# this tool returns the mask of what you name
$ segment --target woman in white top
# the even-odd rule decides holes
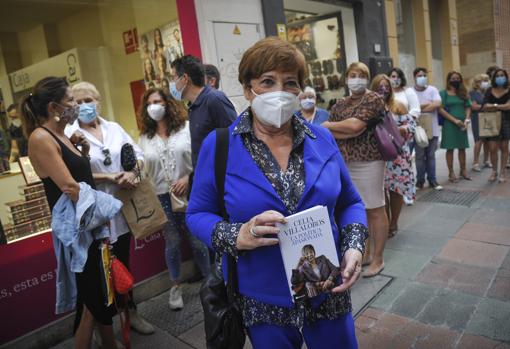
[[[92,172],[97,189],[113,195],[121,188],[132,188],[136,186],[137,173],[132,172],[125,172],[121,166],[120,155],[122,146],[126,143],[133,144],[139,165],[143,166],[143,154],[141,150],[119,124],[106,120],[100,116],[101,106],[101,96],[93,84],[86,82],[79,82],[72,87],[75,100],[80,107],[78,119],[64,131],[67,135],[86,139],[90,147],[89,155]],[[131,237],[129,228],[122,214],[120,213],[110,221],[110,228],[111,232],[110,241],[113,245],[113,252],[119,260],[129,268],[129,261]],[[154,332],[154,327],[137,314],[131,291],[129,306],[131,326],[137,331],[144,334],[150,334]]]
[[[164,234],[166,242],[165,257],[173,285],[170,291],[169,304],[171,309],[176,310],[183,308],[182,293],[179,286],[181,257],[180,247],[182,235],[186,235],[190,243],[194,258],[203,276],[207,275],[210,270],[210,263],[208,250],[205,244],[190,234],[185,222],[185,212],[176,212],[172,207],[171,195],[178,198],[186,198],[188,190],[189,176],[192,171],[191,148],[191,141],[189,125],[184,108],[174,100],[160,88],[150,88],[144,94],[139,114],[142,122],[140,145],[144,152],[145,158],[145,172],[151,180],[169,221],[164,230]]]
[[[412,88],[406,88],[407,83],[404,72],[400,68],[394,67],[389,73],[388,75],[390,78],[392,88],[394,93],[394,97],[396,101],[402,103],[407,110],[409,115],[410,115],[417,121],[419,117],[421,112],[420,103],[418,97],[415,92]]]

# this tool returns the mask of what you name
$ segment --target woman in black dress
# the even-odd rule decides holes
[[[53,77],[48,77],[39,81],[35,86],[32,93],[25,97],[21,103],[21,109],[25,134],[28,138],[28,153],[33,167],[43,182],[47,198],[51,210],[63,193],[69,196],[73,202],[78,201],[80,187],[78,182],[84,182],[95,188],[89,161],[87,156],[80,151],[64,134],[65,127],[76,120],[78,113],[78,107],[73,97],[71,88],[64,79]],[[103,340],[103,348],[117,348],[113,335],[112,322],[112,317],[115,313],[113,306],[108,307],[104,305],[99,267],[100,255],[98,247],[99,241],[95,240],[91,245],[88,251],[87,261],[82,273],[75,273],[76,278],[77,296],[75,328],[75,348],[90,348],[93,326],[97,324]],[[85,154],[88,144],[83,143],[82,148]]]
[[[510,93],[508,73],[502,69],[496,69],[491,78],[491,88],[486,92],[482,111],[501,111],[501,127],[499,136],[489,138],[490,155],[493,171],[489,181],[493,182],[497,179],[501,184],[507,181],[506,166],[508,161],[510,133]],[[498,179],[498,150],[501,150],[500,174]]]

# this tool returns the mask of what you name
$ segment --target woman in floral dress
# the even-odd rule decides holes
[[[403,198],[414,201],[416,192],[414,184],[414,173],[412,167],[412,160],[409,147],[409,143],[414,137],[416,123],[414,119],[403,105],[394,99],[394,95],[389,78],[385,75],[381,74],[374,78],[371,86],[372,90],[378,93],[384,100],[387,111],[391,113],[399,128],[401,134],[406,140],[402,153],[394,161],[388,161],[386,165],[385,178],[385,186],[387,193],[386,207],[388,216],[390,220],[388,237],[392,237],[398,232],[398,221],[403,204]]]

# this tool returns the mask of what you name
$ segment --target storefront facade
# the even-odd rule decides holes
[[[51,1],[29,1],[11,2],[0,6],[0,85],[3,112],[11,104],[30,91],[36,82],[46,76],[62,76],[71,84],[85,80],[94,83],[102,95],[102,116],[119,123],[134,139],[138,138],[136,107],[145,86],[151,81],[145,80],[139,40],[143,35],[150,38],[151,59],[157,70],[157,84],[168,78],[169,63],[164,73],[156,63],[156,29],[160,32],[164,44],[179,54],[192,54],[202,57],[194,2],[185,0],[114,0],[109,2],[62,1],[57,4]],[[54,315],[56,266],[50,227],[51,217],[41,186],[31,180],[27,169],[18,162],[11,162],[9,171],[0,174],[0,231],[3,242],[0,246],[0,312],[3,316],[0,331],[0,346],[7,343],[7,347],[46,347],[58,340],[58,327],[66,327],[64,334],[69,335],[72,314],[61,316]],[[160,274],[165,274],[163,234],[157,233],[142,241],[133,241],[131,257],[132,270],[138,285]],[[11,122],[4,113],[2,123],[4,127]],[[182,267],[189,270],[190,264]],[[169,60],[176,57],[164,56]],[[15,21],[8,17],[17,17]]]
[[[384,24],[384,8],[371,1],[243,0],[179,0],[37,1],[27,0],[0,5],[0,119],[3,129],[11,123],[4,110],[29,91],[39,79],[51,75],[65,77],[71,84],[82,81],[94,82],[102,96],[102,116],[118,123],[136,140],[140,136],[136,114],[141,94],[147,86],[164,86],[169,79],[169,61],[183,54],[192,54],[218,67],[221,74],[221,88],[241,110],[247,105],[238,79],[238,65],[244,51],[264,36],[275,35],[292,42],[304,52],[311,70],[307,83],[320,91],[323,107],[329,100],[344,96],[342,79],[346,66],[351,62],[361,60],[370,65],[374,72],[385,71],[389,53]],[[0,239],[0,312],[3,316],[0,332],[0,344],[9,348],[24,347],[47,347],[70,333],[70,314],[60,317],[54,316],[56,264],[49,226],[50,216],[39,184],[32,184],[27,168],[23,174],[18,162],[12,162],[9,171],[0,174]],[[139,288],[157,277],[166,278],[166,266],[164,260],[164,242],[161,234],[156,234],[143,241],[133,241],[131,264]],[[158,283],[159,293],[169,283]],[[192,263],[184,264],[183,268],[192,271]]]

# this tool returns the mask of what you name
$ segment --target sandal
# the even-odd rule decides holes
[[[472,179],[467,173],[466,171],[463,171],[460,176],[462,178],[465,180],[471,181]]]
[[[485,161],[484,167],[487,168],[492,168],[493,167],[491,163],[492,162],[487,161],[486,163]]]
[[[459,183],[457,182],[459,181],[456,175],[453,172],[449,174],[449,179],[448,177],[449,182],[455,183]]]
[[[473,164],[472,169],[472,171],[477,172],[481,172],[481,169],[478,163],[474,163],[476,164]]]
[[[394,227],[396,228],[390,228],[388,234],[388,239],[393,238],[398,232],[398,227]]]
[[[498,173],[497,171],[493,171],[491,175],[488,180],[490,183],[491,181],[491,183],[496,181],[498,177]]]

